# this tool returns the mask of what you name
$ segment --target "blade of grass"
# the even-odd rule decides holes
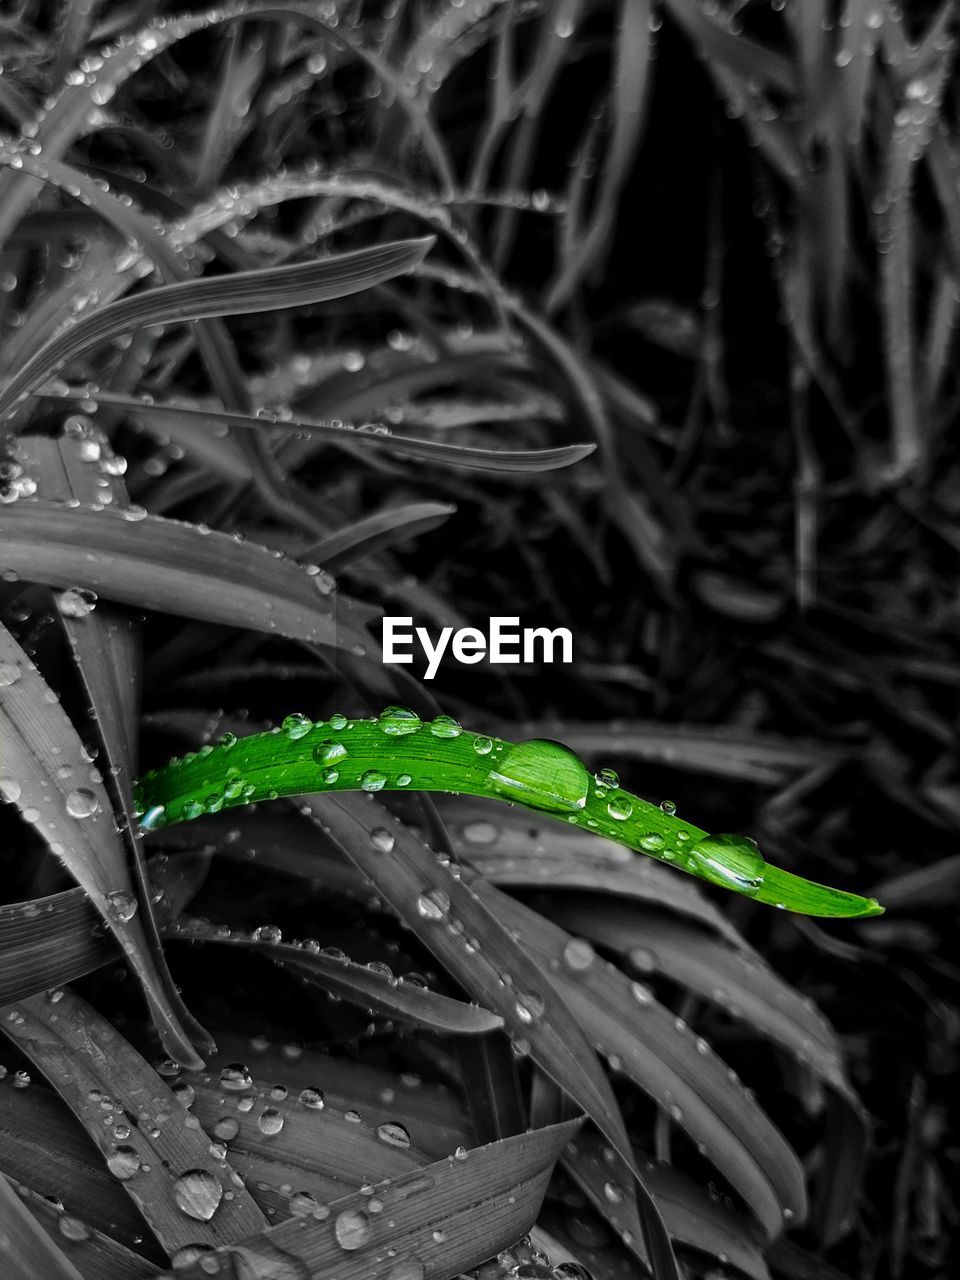
[[[5,1271],[10,1280],[83,1280],[82,1275],[39,1225],[23,1199],[4,1176],[0,1175],[0,1221],[3,1225],[0,1237]]]
[[[309,305],[357,293],[412,269],[432,247],[432,238],[397,242],[336,255],[305,264],[267,268],[161,286],[100,307],[52,338],[25,362],[0,391],[0,415],[7,414],[30,393],[70,361],[101,344],[137,328],[230,315],[237,315]]]
[[[166,932],[168,937],[189,941],[239,947],[251,951],[284,967],[343,999],[404,1023],[447,1034],[482,1035],[502,1027],[502,1019],[486,1010],[389,976],[347,959],[333,958],[301,942],[293,944],[272,940],[270,936],[231,931],[228,935],[221,932],[220,927],[198,919],[182,918]]]
[[[0,565],[24,578],[63,588],[80,586],[118,603],[182,615],[221,625],[244,627],[362,655],[371,649],[370,638],[354,620],[352,601],[342,595],[331,595],[331,579],[263,548],[202,527],[147,515],[140,509],[123,512],[91,506],[75,508],[38,500],[5,506],[0,520]]]
[[[843,917],[877,914],[881,909],[875,901],[812,883],[765,863],[754,847],[735,837],[713,837],[659,807],[619,789],[615,780],[593,779],[579,759],[562,746],[539,739],[517,745],[462,730],[445,716],[425,726],[411,713],[396,715],[388,709],[379,720],[313,722],[294,719],[292,735],[278,730],[248,737],[226,747],[215,747],[200,759],[177,761],[142,778],[137,806],[151,828],[203,814],[209,795],[215,794],[217,810],[269,797],[351,790],[411,789],[415,791],[452,791],[510,801],[552,815],[759,901],[808,914]],[[231,787],[231,779],[241,779],[241,787]]]
[[[554,1163],[578,1125],[573,1122],[507,1139],[472,1151],[466,1160],[449,1159],[374,1186],[375,1199],[383,1205],[382,1213],[369,1213],[370,1197],[358,1193],[333,1202],[323,1218],[297,1218],[219,1250],[216,1255],[224,1280],[242,1280],[252,1269],[276,1273],[282,1267],[298,1279],[333,1272],[342,1280],[384,1280],[391,1274],[415,1275],[434,1280],[475,1267],[523,1234],[536,1218]],[[207,1272],[197,1263],[167,1274],[171,1280],[203,1280]]]
[[[80,737],[53,692],[11,634],[0,623],[0,668],[6,673],[0,693],[0,739],[3,743],[2,769],[6,780],[5,793],[31,821],[53,852],[84,889],[120,945],[141,986],[168,1053],[186,1063],[199,1064],[199,1059],[167,998],[165,984],[158,970],[138,908],[138,895],[127,864],[126,851],[114,823],[112,803],[98,771],[92,767]]]
[[[191,1116],[184,1102],[97,1011],[67,989],[52,997],[32,997],[5,1009],[1,1028],[44,1074],[81,1122],[128,1193],[168,1253],[193,1243],[222,1244],[263,1227],[265,1220],[227,1162],[213,1157],[209,1138]]]

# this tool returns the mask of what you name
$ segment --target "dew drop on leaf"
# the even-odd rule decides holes
[[[371,1225],[366,1215],[362,1210],[348,1209],[340,1213],[335,1220],[334,1231],[336,1239],[341,1248],[348,1251],[352,1251],[360,1248],[368,1242],[372,1233]]]
[[[382,790],[387,781],[386,775],[379,771],[375,770],[368,770],[362,775],[360,780],[362,789],[369,792],[376,792]]]
[[[306,1108],[312,1110],[322,1110],[324,1106],[324,1094],[320,1089],[309,1087],[302,1089],[299,1095],[299,1102]]]
[[[72,1242],[81,1242],[91,1238],[91,1228],[80,1219],[68,1214],[62,1214],[58,1220],[58,1228],[61,1235]]]
[[[72,818],[81,819],[89,817],[96,813],[99,807],[99,803],[95,794],[87,788],[78,788],[70,793],[66,799],[66,811]]]
[[[203,1169],[193,1169],[179,1176],[174,1183],[173,1192],[175,1201],[179,1209],[187,1216],[199,1221],[211,1221],[223,1198],[223,1188],[218,1178],[212,1173]]]
[[[348,750],[344,744],[336,741],[326,740],[318,745],[313,752],[314,760],[322,767],[328,767],[333,766],[348,756]]]
[[[114,1148],[107,1157],[107,1166],[111,1174],[120,1181],[126,1181],[132,1179],[139,1171],[141,1167],[141,1158],[138,1152],[133,1146],[121,1145]]]
[[[370,834],[370,842],[373,848],[379,852],[390,853],[393,849],[395,845],[395,838],[392,832],[384,828],[375,828]]]
[[[379,715],[377,723],[383,733],[393,736],[403,736],[415,733],[421,728],[421,720],[412,710],[399,706],[388,706]]]
[[[9,662],[0,662],[0,688],[5,688],[13,686],[20,679],[20,671],[17,664]]]
[[[459,737],[463,731],[460,725],[453,717],[441,714],[435,717],[429,726],[431,734],[437,738],[448,739]]]
[[[108,913],[114,920],[124,923],[129,922],[137,912],[138,906],[137,900],[129,892],[118,890],[107,894],[106,898]]]
[[[488,755],[492,751],[493,745],[492,739],[485,735],[479,735],[475,737],[473,745],[476,753],[482,756]]]
[[[244,1064],[234,1063],[226,1065],[221,1071],[219,1078],[221,1088],[228,1092],[242,1092],[250,1088],[253,1082],[249,1070]]]
[[[284,1117],[283,1112],[276,1108],[265,1108],[261,1113],[258,1119],[258,1127],[262,1133],[268,1136],[273,1136],[279,1133],[284,1125]]]
[[[391,1146],[406,1148],[410,1147],[411,1141],[410,1134],[404,1126],[396,1122],[384,1122],[378,1126],[377,1133],[380,1140]]]
[[[298,740],[306,735],[314,727],[311,719],[302,713],[294,712],[284,718],[281,725],[282,731],[286,737],[292,740]]]
[[[448,915],[450,910],[450,900],[448,895],[442,890],[434,888],[426,891],[419,896],[417,902],[418,913],[422,918],[432,921],[440,921]]]
[[[17,780],[6,777],[0,777],[0,799],[10,803],[14,803],[20,798],[21,792],[21,785]]]
[[[757,893],[762,886],[766,864],[754,841],[742,836],[731,834],[719,834],[705,837],[686,851],[684,855],[690,870],[711,882],[750,895]]]
[[[624,793],[620,793],[613,796],[608,800],[607,807],[607,811],[610,816],[616,820],[623,821],[631,817],[633,812],[633,804],[630,798]]]
[[[229,1142],[236,1138],[239,1132],[239,1122],[235,1117],[229,1116],[222,1116],[215,1124],[213,1128],[213,1135],[222,1142]]]
[[[498,793],[540,809],[553,812],[577,812],[585,807],[591,778],[581,761],[566,747],[550,741],[536,739],[514,745],[488,774],[488,780]]]
[[[422,1261],[417,1255],[412,1255],[394,1264],[387,1274],[386,1280],[423,1280],[425,1269]]]
[[[57,596],[57,605],[62,616],[72,619],[81,619],[93,612],[98,602],[98,597],[93,591],[77,587],[66,589]]]
[[[595,960],[595,952],[593,946],[588,940],[581,938],[570,938],[564,947],[563,956],[564,965],[572,971],[581,972],[590,968]]]

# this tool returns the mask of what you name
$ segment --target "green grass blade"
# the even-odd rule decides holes
[[[876,901],[811,882],[765,863],[753,844],[739,837],[712,835],[619,788],[615,776],[591,775],[577,757],[560,745],[543,740],[515,744],[464,731],[446,716],[424,725],[411,714],[388,709],[376,720],[347,721],[343,716],[315,724],[303,717],[289,717],[282,728],[215,747],[205,754],[175,762],[142,778],[137,801],[144,825],[149,828],[276,796],[308,795],[325,791],[401,789],[463,793],[503,800],[557,817],[756,900],[801,913],[829,917],[874,916],[883,910]]]

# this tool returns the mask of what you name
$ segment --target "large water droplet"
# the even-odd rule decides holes
[[[349,754],[346,746],[342,743],[330,740],[326,740],[318,745],[313,752],[314,759],[322,768],[328,768],[343,760]]]
[[[220,1073],[220,1085],[223,1090],[229,1092],[242,1092],[250,1088],[253,1082],[249,1070],[244,1064],[232,1063],[224,1067]]]
[[[137,900],[129,893],[122,890],[118,890],[107,894],[106,898],[108,913],[114,920],[125,923],[131,920],[137,912],[138,906]]]
[[[623,821],[631,817],[633,810],[633,803],[630,797],[624,793],[615,793],[607,802],[607,813],[616,820]]]
[[[405,1127],[397,1122],[385,1122],[380,1124],[377,1130],[378,1137],[386,1144],[397,1147],[408,1148],[411,1143],[411,1136]]]
[[[429,725],[430,733],[436,737],[446,739],[459,737],[462,732],[460,724],[452,717],[442,714],[437,716]]]
[[[212,1173],[203,1169],[193,1169],[179,1176],[174,1183],[173,1192],[176,1204],[185,1215],[199,1221],[211,1221],[223,1198],[223,1188],[218,1178]]]
[[[587,939],[573,937],[569,939],[564,948],[563,959],[567,968],[573,971],[585,971],[591,967],[595,959],[595,952],[591,943]]]
[[[372,1228],[367,1216],[362,1210],[348,1209],[340,1213],[335,1220],[334,1230],[337,1241],[344,1250],[352,1251],[360,1248],[368,1242],[372,1233]]]
[[[20,677],[20,669],[16,663],[8,662],[0,662],[0,688],[10,687],[16,683]]]
[[[434,888],[426,891],[418,897],[417,904],[418,913],[422,918],[433,921],[440,921],[448,915],[450,910],[450,900],[448,895],[442,890]]]
[[[109,1170],[118,1180],[125,1181],[132,1179],[139,1171],[141,1167],[141,1158],[138,1152],[133,1146],[121,1145],[114,1148],[107,1157],[107,1166]]]
[[[381,712],[377,722],[380,729],[386,734],[394,736],[403,736],[415,733],[420,729],[422,722],[415,712],[407,708],[399,706],[389,706]]]
[[[324,1106],[324,1095],[321,1089],[306,1087],[299,1093],[299,1101],[305,1108],[313,1110],[322,1110]]]
[[[546,740],[531,740],[512,747],[488,775],[488,780],[500,794],[540,809],[555,812],[577,812],[585,807],[591,778],[581,761],[566,746]]]
[[[370,834],[370,842],[373,848],[379,852],[390,853],[393,849],[395,845],[395,838],[392,832],[385,828],[375,828]]]
[[[79,619],[88,616],[96,607],[98,600],[96,593],[85,588],[73,587],[61,592],[57,598],[58,607],[62,616],[72,619]]]
[[[718,834],[705,837],[684,853],[689,869],[711,882],[750,895],[757,893],[762,885],[766,864],[754,841],[746,837],[733,834]]]
[[[281,725],[282,731],[286,737],[292,740],[297,740],[305,736],[313,727],[313,721],[304,714],[299,712],[294,712],[284,718]]]
[[[10,803],[14,803],[20,798],[21,792],[21,786],[19,782],[12,778],[4,777],[0,777],[0,799]]]
[[[58,1220],[58,1228],[61,1235],[72,1242],[80,1242],[90,1239],[92,1233],[90,1227],[83,1221],[69,1214],[62,1214]]]
[[[78,788],[70,793],[66,799],[65,805],[67,813],[73,818],[80,819],[89,817],[96,813],[99,807],[99,803],[94,792],[86,788]]]
[[[369,792],[376,792],[382,790],[388,780],[385,774],[376,770],[368,770],[362,775],[360,780],[362,789]]]
[[[261,1113],[258,1119],[258,1126],[261,1132],[268,1136],[273,1136],[279,1133],[284,1125],[284,1117],[283,1112],[276,1108],[265,1108]]]

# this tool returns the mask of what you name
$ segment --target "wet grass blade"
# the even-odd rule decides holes
[[[446,716],[424,726],[412,713],[387,709],[379,719],[312,723],[304,717],[291,717],[287,730],[254,735],[192,761],[176,761],[142,779],[138,803],[144,824],[154,828],[202,814],[212,793],[221,809],[277,795],[288,796],[326,791],[400,789],[457,792],[510,801],[606,837],[752,899],[806,914],[839,917],[873,916],[883,909],[873,900],[819,885],[765,863],[753,843],[735,836],[713,836],[657,806],[621,790],[613,773],[591,776],[579,759],[563,747],[540,739],[516,745],[463,730]]]
[[[0,1175],[0,1220],[3,1224],[0,1249],[3,1253],[5,1273],[9,1280],[83,1280],[83,1276],[43,1230],[31,1213],[25,1201],[6,1178]]]
[[[507,928],[523,937],[534,958],[548,971],[561,996],[598,1049],[615,1061],[619,1069],[650,1095],[740,1193],[771,1239],[790,1221],[802,1221],[807,1211],[803,1168],[784,1138],[719,1057],[641,984],[632,981],[617,967],[572,945],[571,935],[520,903],[485,885],[483,893]],[[620,1185],[619,1194],[625,1199],[630,1187]]]
[[[76,399],[92,398],[99,404],[129,409],[134,416],[147,420],[154,418],[167,423],[176,418],[181,419],[181,429],[192,421],[212,426],[228,425],[259,430],[281,430],[360,449],[370,449],[453,467],[490,473],[537,473],[571,466],[594,452],[596,446],[587,443],[526,450],[505,450],[453,444],[355,428],[354,424],[336,426],[295,416],[256,416],[178,403],[147,403],[134,397],[97,392],[91,396],[78,392]]]
[[[456,512],[456,506],[437,503],[416,503],[403,506],[386,508],[362,519],[355,521],[300,552],[300,558],[314,560],[333,572],[377,552],[437,528]]]
[[[465,1035],[485,1034],[502,1027],[502,1019],[486,1010],[414,985],[347,959],[333,958],[321,953],[319,945],[293,944],[272,939],[268,931],[251,934],[240,931],[223,932],[221,928],[201,920],[183,918],[168,932],[168,936],[191,942],[203,942],[243,948],[274,962],[343,999],[404,1023],[441,1033]]]
[[[178,282],[141,292],[97,309],[57,335],[36,351],[0,390],[0,418],[66,364],[95,347],[137,329],[155,325],[305,306],[358,293],[413,269],[433,246],[432,236],[361,249],[302,264],[265,268],[222,276]]]
[[[72,889],[48,897],[0,906],[0,1006],[70,982],[120,957],[112,935],[98,930],[99,916],[83,889]]]
[[[837,1037],[822,1015],[766,965],[758,954],[744,945],[736,950],[695,926],[669,916],[629,905],[593,897],[569,906],[562,902],[547,909],[547,914],[563,926],[621,954],[640,975],[665,976],[748,1024],[760,1033],[786,1049],[841,1093],[849,1094]]]
[[[126,850],[115,826],[112,802],[98,771],[93,768],[77,731],[42,676],[6,628],[0,625],[0,740],[2,747],[3,795],[34,821],[35,828],[85,891],[117,940],[142,988],[168,1052],[185,1063],[198,1064],[199,1059],[168,1000],[163,979],[156,966],[142,919],[138,915],[139,897],[127,864]]]
[[[60,610],[60,620],[87,696],[90,712],[96,722],[106,787],[112,795],[137,888],[142,925],[154,966],[162,981],[167,1004],[196,1045],[209,1045],[209,1038],[188,1012],[168,972],[153,913],[142,845],[133,811],[133,783],[136,776],[141,669],[139,627],[126,611],[105,602],[82,616],[71,616],[71,610]],[[39,437],[24,437],[17,447],[28,473],[36,477],[38,497],[56,502],[112,505],[122,511],[131,507],[122,475],[127,463],[115,455],[105,435],[92,429],[81,428],[84,433],[55,440]]]
[[[332,593],[332,580],[255,544],[238,541],[226,534],[144,513],[141,508],[124,512],[98,507],[73,507],[38,500],[7,505],[0,516],[0,565],[26,579],[62,588],[84,587],[106,600],[186,616],[221,625],[248,628],[356,653],[371,648],[370,638],[353,618],[353,605],[349,598]]]
[[[373,1193],[383,1211],[370,1213],[370,1196],[355,1194],[335,1201],[314,1217],[293,1219],[219,1250],[216,1256],[223,1280],[242,1280],[251,1274],[286,1274],[299,1280],[322,1274],[336,1274],[339,1280],[386,1280],[389,1275],[437,1277],[454,1275],[480,1264],[523,1234],[535,1221],[556,1159],[578,1127],[575,1121],[535,1131],[472,1150],[466,1160],[449,1159],[374,1186]],[[197,1263],[165,1274],[172,1280],[203,1280],[208,1273]]]
[[[121,1035],[93,1009],[68,989],[51,998],[37,996],[5,1008],[2,1029],[53,1085],[98,1146],[111,1172],[119,1179],[165,1249],[171,1253],[192,1243],[222,1244],[263,1227],[265,1220],[227,1162],[211,1154],[210,1139],[188,1113],[189,1089],[178,1096]]]
[[[69,1241],[64,1233],[64,1218],[69,1216],[61,1213],[54,1203],[21,1184],[18,1191],[30,1213],[51,1242],[62,1251],[84,1280],[150,1280],[159,1274],[159,1266],[119,1243],[110,1236],[91,1228],[85,1232],[83,1220],[71,1218],[71,1226],[66,1229],[75,1235],[79,1230],[83,1238]],[[55,1272],[43,1272],[53,1280],[57,1280]]]

